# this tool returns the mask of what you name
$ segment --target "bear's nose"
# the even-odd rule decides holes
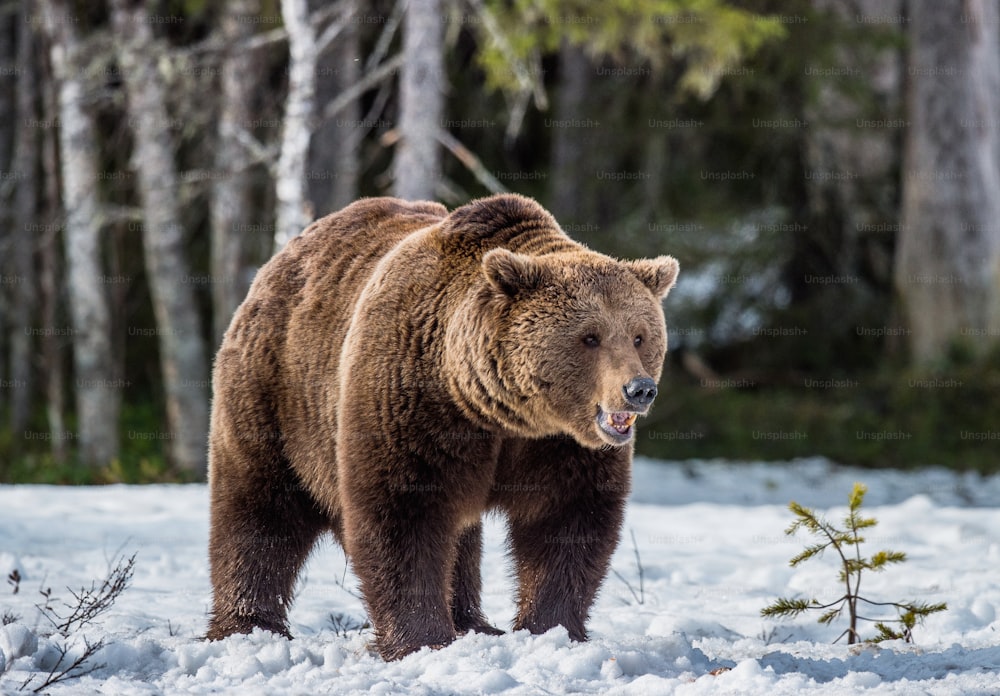
[[[623,387],[623,393],[628,403],[632,405],[644,407],[649,405],[653,400],[657,394],[657,388],[655,383],[650,377],[635,377]]]

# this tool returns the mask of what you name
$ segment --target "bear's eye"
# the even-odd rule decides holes
[[[633,343],[635,347],[639,347],[643,344],[643,339],[641,335],[637,335],[634,339]]]
[[[589,334],[583,337],[583,343],[587,346],[593,348],[597,348],[600,344],[600,340],[598,336],[594,334]]]

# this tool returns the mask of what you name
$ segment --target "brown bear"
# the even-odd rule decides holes
[[[332,530],[358,575],[383,659],[397,659],[424,646],[441,647],[468,631],[498,634],[480,609],[481,516],[490,509],[505,513],[518,585],[518,611],[512,627],[540,633],[561,624],[574,640],[585,640],[588,613],[618,542],[630,477],[635,421],[651,407],[665,355],[666,337],[661,301],[675,282],[679,264],[671,257],[623,262],[592,251],[568,238],[551,215],[530,198],[498,194],[448,212],[437,203],[371,197],[315,222],[262,268],[227,331],[215,363],[210,443],[211,571],[214,599],[208,639],[261,627],[288,637],[286,618],[298,573],[319,535]]]

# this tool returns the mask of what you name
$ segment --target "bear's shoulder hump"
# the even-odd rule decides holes
[[[534,200],[525,196],[507,193],[501,194],[475,200],[452,211],[444,221],[440,232],[447,237],[471,241],[505,237],[528,228],[538,228],[559,232],[559,226],[553,216]]]

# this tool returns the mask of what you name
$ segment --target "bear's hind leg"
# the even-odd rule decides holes
[[[482,524],[478,523],[465,529],[459,536],[456,558],[452,580],[452,593],[451,597],[452,615],[456,631],[461,634],[470,631],[492,635],[501,635],[505,633],[491,625],[481,610],[481,596],[482,582],[480,569],[482,552]]]
[[[207,638],[214,640],[236,633],[248,633],[257,627],[291,638],[286,622],[287,611],[290,606],[298,573],[320,533],[330,529],[330,520],[318,510],[312,500],[293,476],[283,477],[286,483],[243,481],[239,482],[212,480],[212,519],[209,549],[213,590],[213,607]]]

